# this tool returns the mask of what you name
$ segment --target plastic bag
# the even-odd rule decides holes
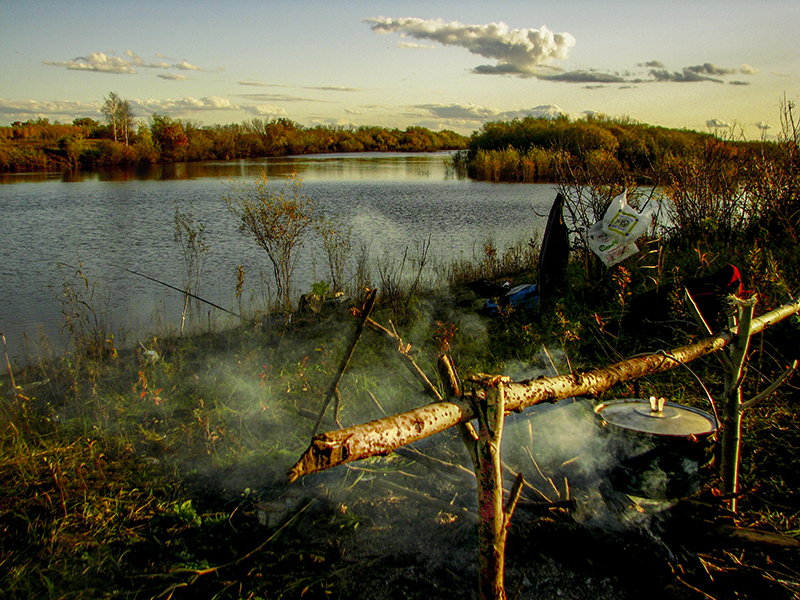
[[[624,243],[608,234],[603,227],[603,221],[600,221],[587,230],[587,241],[592,251],[599,256],[605,265],[610,267],[638,252],[638,248],[634,242],[628,243]]]
[[[653,211],[638,212],[627,204],[627,189],[619,195],[613,199],[602,220],[602,226],[605,233],[623,244],[630,244],[643,235],[653,222]]]

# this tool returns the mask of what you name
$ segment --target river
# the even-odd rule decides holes
[[[67,343],[61,300],[65,281],[80,289],[86,283],[84,299],[93,291],[91,306],[114,330],[135,336],[178,328],[183,301],[181,293],[130,272],[135,271],[181,289],[184,269],[180,250],[173,239],[176,208],[203,224],[209,251],[197,294],[207,301],[237,311],[238,303],[235,295],[237,266],[242,265],[245,275],[243,299],[248,310],[262,307],[275,296],[267,254],[239,232],[236,218],[227,210],[223,197],[237,186],[251,184],[265,171],[276,191],[285,185],[285,178],[295,172],[302,181],[304,194],[317,200],[328,215],[336,215],[352,232],[353,249],[366,248],[373,263],[398,264],[405,254],[413,257],[430,239],[429,263],[443,265],[455,260],[481,257],[486,241],[501,251],[542,231],[555,191],[552,185],[486,183],[457,178],[446,165],[446,154],[369,153],[320,155],[174,165],[73,175],[53,174],[3,175],[0,182],[0,333],[5,335],[11,357],[24,362],[34,355],[44,339],[59,353]],[[310,291],[312,283],[326,279],[325,254],[306,246],[293,280],[295,294]],[[216,310],[215,319],[226,314]]]

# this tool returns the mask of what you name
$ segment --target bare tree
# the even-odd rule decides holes
[[[331,279],[331,289],[335,292],[342,291],[344,286],[345,273],[348,260],[353,251],[352,242],[352,229],[345,226],[338,216],[330,217],[321,215],[316,224],[316,230],[321,239],[327,260],[329,275]]]

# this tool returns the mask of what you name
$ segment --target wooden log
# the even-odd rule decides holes
[[[289,473],[290,480],[347,462],[389,453],[399,447],[425,438],[459,424],[473,420],[476,416],[472,407],[472,395],[478,391],[426,405],[404,413],[335,431],[323,433],[313,437],[310,445]],[[667,353],[657,353],[631,358],[601,369],[517,383],[503,383],[506,411],[517,411],[544,402],[554,402],[563,398],[603,392],[619,383],[667,371],[683,364],[718,351],[731,342],[735,333],[728,330],[695,343],[675,349]],[[750,328],[751,334],[755,334],[800,311],[800,295],[788,303],[753,320]]]

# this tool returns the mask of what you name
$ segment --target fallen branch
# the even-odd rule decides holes
[[[426,393],[431,396],[434,400],[441,401],[443,398],[436,388],[430,381],[426,375],[409,354],[410,348],[410,344],[405,344],[400,336],[381,325],[372,319],[367,315],[364,321],[367,326],[389,341],[397,344],[397,349],[399,357],[413,375],[423,387]],[[364,318],[361,310],[354,308],[352,313],[357,317]]]

